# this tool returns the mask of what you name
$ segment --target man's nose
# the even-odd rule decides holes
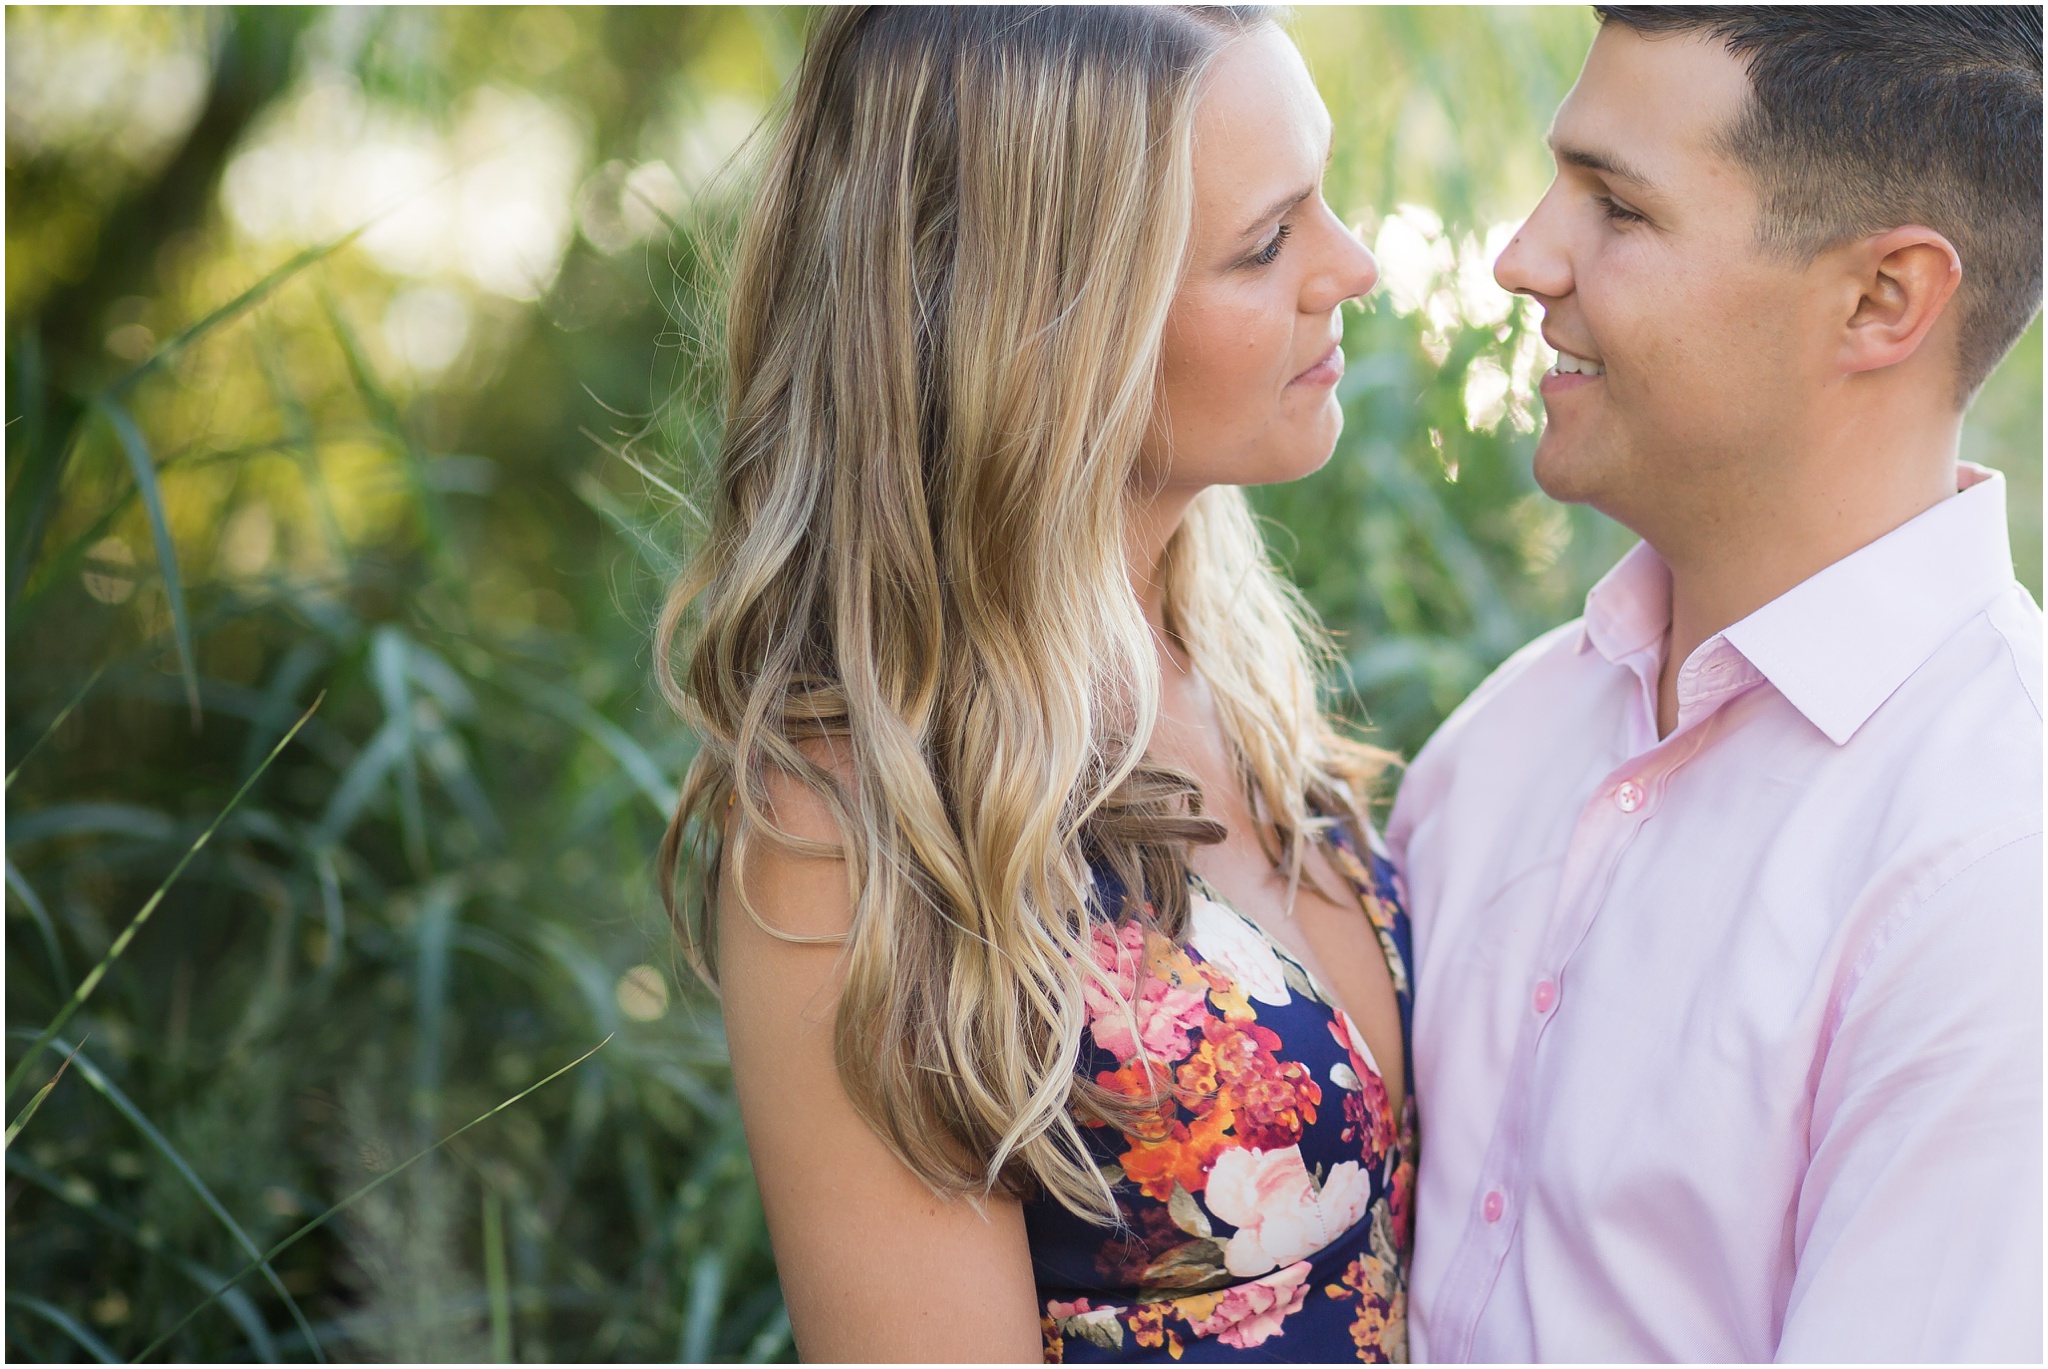
[[[1569,257],[1552,229],[1552,216],[1545,212],[1552,203],[1547,197],[1516,232],[1494,263],[1494,278],[1501,287],[1511,292],[1545,298],[1557,298],[1572,292],[1572,271]]]

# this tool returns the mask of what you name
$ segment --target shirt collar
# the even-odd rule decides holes
[[[2002,474],[1970,463],[1958,463],[1958,493],[1817,573],[1702,645],[1695,656],[1704,659],[1725,643],[1732,646],[1798,710],[1837,745],[1844,744],[1937,647],[2013,582]],[[1654,551],[1640,542],[1588,593],[1582,644],[1620,665],[1659,667],[1670,615],[1670,572]]]

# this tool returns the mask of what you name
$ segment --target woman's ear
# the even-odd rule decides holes
[[[1872,371],[1895,365],[1914,355],[1940,318],[1962,278],[1962,266],[1956,249],[1945,236],[1925,226],[1911,225],[1892,229],[1856,243],[1849,251],[1856,295],[1853,310],[1843,325],[1841,362],[1844,374]]]

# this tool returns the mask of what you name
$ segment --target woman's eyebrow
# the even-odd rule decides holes
[[[1302,202],[1315,192],[1316,187],[1313,183],[1298,190],[1292,191],[1275,201],[1261,214],[1248,222],[1238,235],[1240,239],[1250,237],[1268,222]]]

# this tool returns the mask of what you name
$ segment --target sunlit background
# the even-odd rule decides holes
[[[7,1004],[10,1119],[82,1047],[7,1150],[7,1354],[29,1360],[157,1356],[184,1359],[789,1359],[793,1351],[729,1089],[715,1005],[677,967],[651,882],[651,856],[692,743],[649,690],[649,615],[696,529],[691,500],[714,429],[715,283],[749,137],[798,57],[804,13],[783,8],[10,9],[7,14]],[[1304,9],[1294,24],[1338,126],[1328,197],[1376,248],[1385,284],[1347,323],[1346,433],[1328,469],[1256,497],[1277,551],[1340,637],[1331,700],[1405,753],[1513,647],[1567,617],[1630,539],[1596,516],[1544,500],[1528,476],[1544,352],[1530,311],[1492,284],[1490,263],[1549,177],[1540,135],[1594,31],[1584,9]],[[2020,576],[2040,596],[2041,342],[2037,321],[1973,410],[1965,454],[2007,471]],[[430,1154],[187,1316],[258,1255],[435,1141],[611,1038],[599,1054]],[[83,1006],[24,1070],[26,1049],[223,810],[226,815]],[[266,755],[317,696],[320,709],[266,770]]]

